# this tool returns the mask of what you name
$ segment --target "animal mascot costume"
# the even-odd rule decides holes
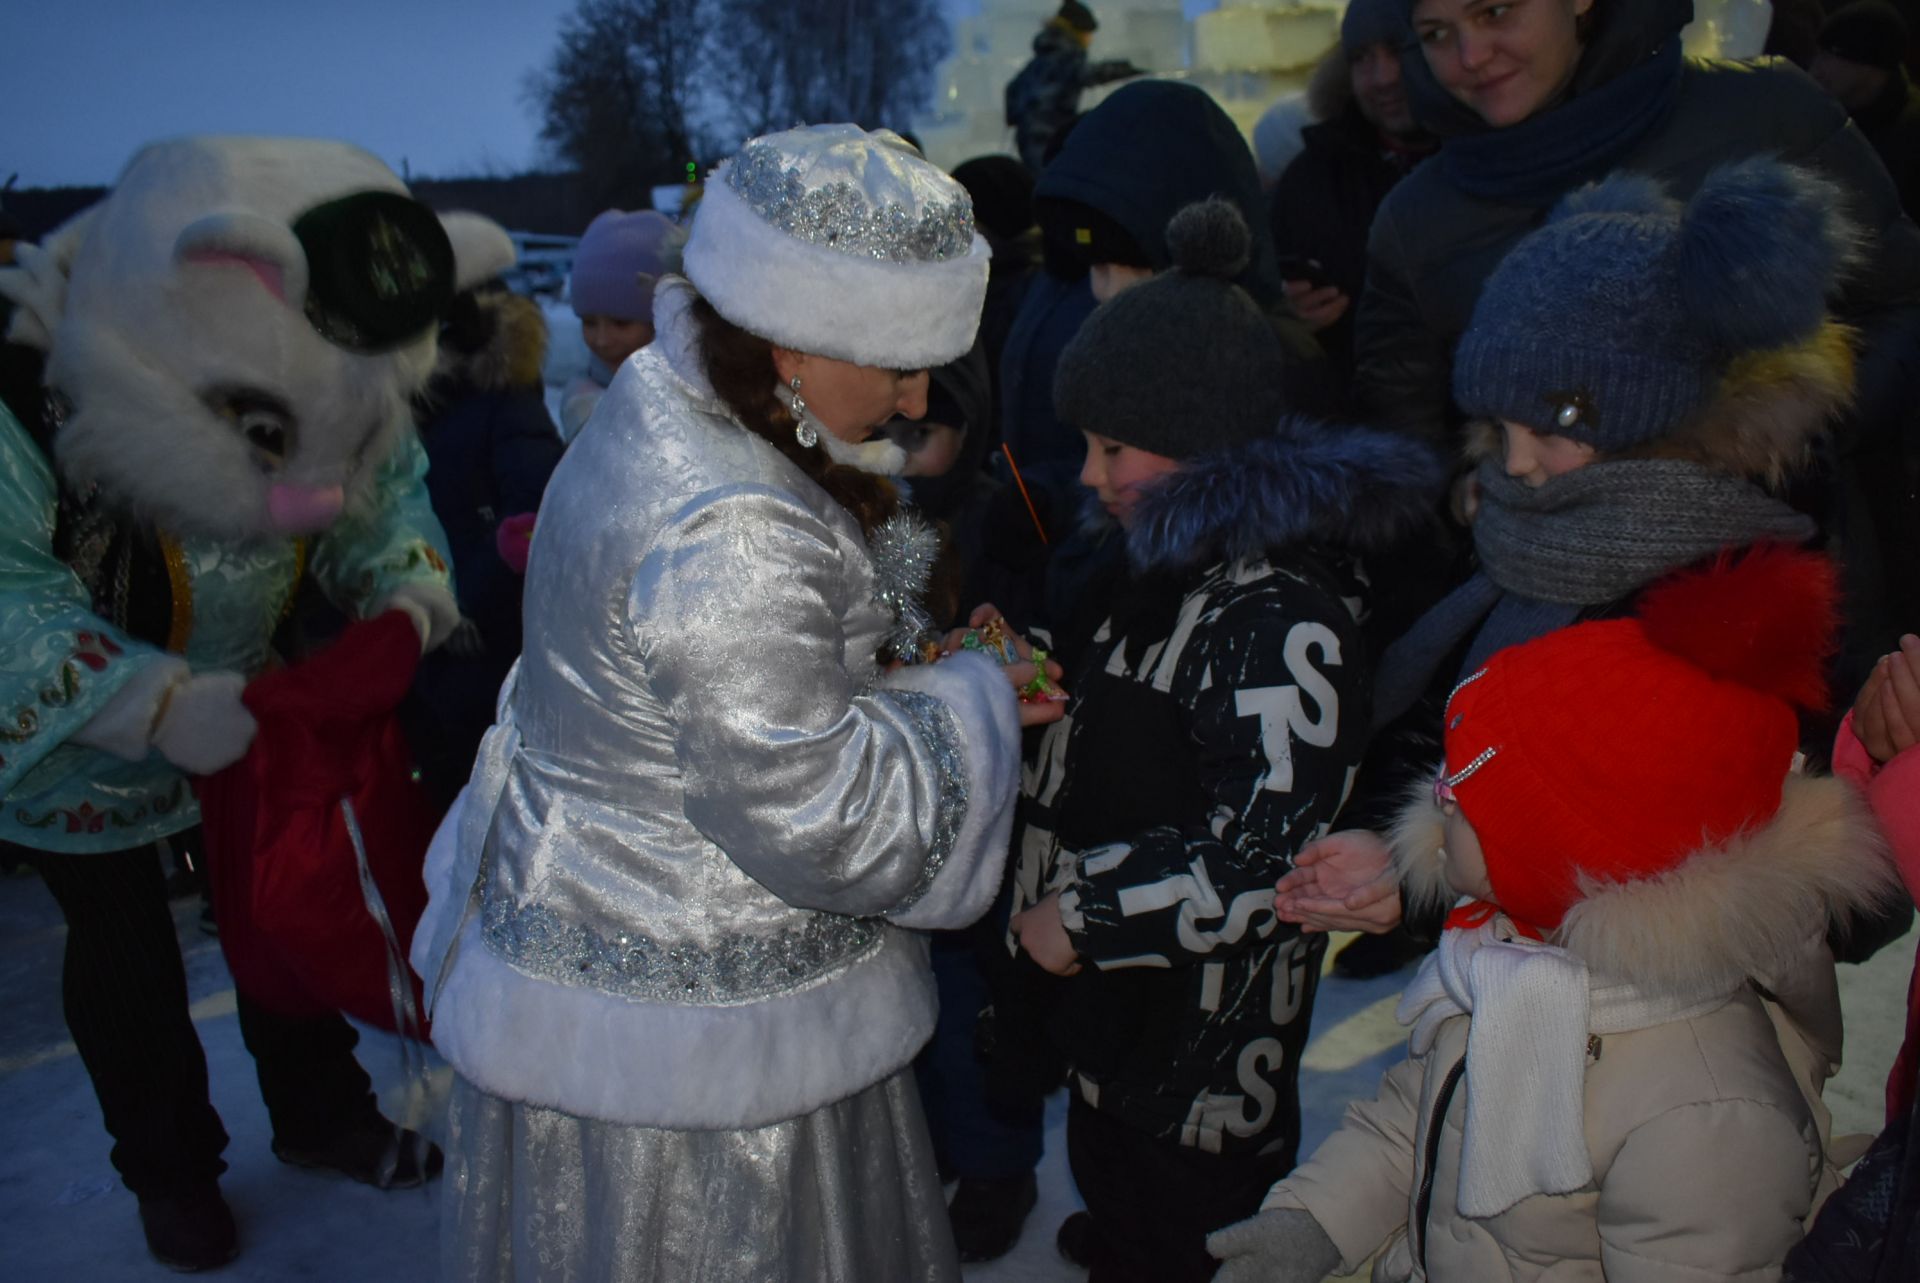
[[[209,1268],[235,1254],[235,1225],[217,1187],[227,1136],[209,1100],[205,1059],[190,1018],[183,967],[153,844],[198,822],[191,777],[220,770],[245,754],[256,727],[240,693],[270,662],[270,639],[305,581],[352,617],[403,611],[429,650],[458,624],[442,540],[424,489],[425,458],[410,428],[409,399],[431,373],[437,320],[462,281],[460,244],[497,245],[500,230],[474,216],[435,216],[376,158],[348,145],[321,141],[207,136],[150,145],[135,156],[110,194],[0,274],[0,291],[15,305],[9,340],[45,353],[45,397],[40,412],[0,418],[0,839],[33,849],[69,924],[63,991],[68,1025],[94,1083],[120,1176],[137,1196],[149,1248],[176,1269]],[[384,1185],[419,1183],[439,1162],[381,1115],[352,1049],[357,1035],[339,1015],[288,1018],[239,989],[239,1027],[255,1060],[279,1158]]]

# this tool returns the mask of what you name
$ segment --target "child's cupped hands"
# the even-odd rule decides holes
[[[1905,634],[1900,640],[1900,648],[1880,658],[1856,699],[1853,709],[1853,730],[1874,761],[1883,764],[1920,742],[1920,636]]]

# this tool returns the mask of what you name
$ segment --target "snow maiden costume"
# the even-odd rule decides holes
[[[964,925],[985,910],[999,882],[1017,766],[1018,706],[1005,675],[978,653],[883,674],[875,655],[892,624],[859,521],[814,480],[818,444],[844,457],[898,462],[891,443],[847,444],[797,406],[778,449],[721,399],[707,362],[710,319],[792,349],[875,367],[915,370],[957,358],[971,346],[988,266],[964,191],[890,135],[824,125],[756,139],[714,173],[684,256],[688,279],[663,280],[656,297],[657,340],[627,361],[552,479],[527,566],[525,650],[467,788],[428,856],[430,903],[413,956],[432,993],[436,1043],[457,1070],[443,1229],[447,1278],[926,1280],[958,1277],[942,1198],[907,1064],[932,1031],[934,995],[921,928]]]
[[[208,1100],[204,1057],[189,1015],[182,963],[151,844],[198,822],[188,776],[220,769],[245,753],[255,727],[239,692],[270,660],[270,639],[304,576],[353,616],[403,609],[428,645],[443,639],[457,621],[440,530],[428,507],[407,402],[432,369],[435,324],[481,219],[434,216],[380,161],[344,143],[229,137],[179,139],[142,149],[109,194],[0,276],[0,290],[17,305],[9,339],[46,353],[47,413],[0,420],[0,838],[48,854],[39,865],[69,922],[64,988],[70,1026],[100,1099],[117,1169],[139,1198],[151,1248],[171,1265],[195,1269],[232,1256],[235,1228],[215,1184],[227,1138]],[[354,1136],[383,1144],[390,1132],[351,1053],[356,1035],[336,1014],[312,1021],[265,1010],[240,987],[238,1019],[257,1063],[280,1157],[301,1163]]]

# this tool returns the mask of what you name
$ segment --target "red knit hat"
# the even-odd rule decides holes
[[[1828,558],[1771,545],[1663,580],[1644,594],[1636,617],[1577,625],[1500,652],[1456,689],[1447,709],[1445,777],[1483,849],[1489,882],[1504,912],[1537,931],[1551,930],[1583,895],[1581,878],[1610,882],[1641,880],[1675,867],[1693,853],[1772,819],[1799,740],[1795,708],[1825,703],[1824,664],[1835,626],[1836,574]]]

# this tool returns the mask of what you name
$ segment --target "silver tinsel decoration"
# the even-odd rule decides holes
[[[940,533],[918,514],[904,507],[870,534],[868,544],[875,571],[874,599],[890,613],[895,623],[885,643],[896,657],[909,664],[920,662],[920,649],[926,641],[939,639],[935,624],[924,605],[933,569],[941,549]]]
[[[778,149],[763,142],[745,147],[727,169],[726,182],[762,219],[789,236],[845,254],[902,263],[948,260],[969,254],[975,229],[971,201],[964,193],[952,201],[932,202],[917,213],[896,202],[874,204],[853,182],[835,182],[810,190]]]

